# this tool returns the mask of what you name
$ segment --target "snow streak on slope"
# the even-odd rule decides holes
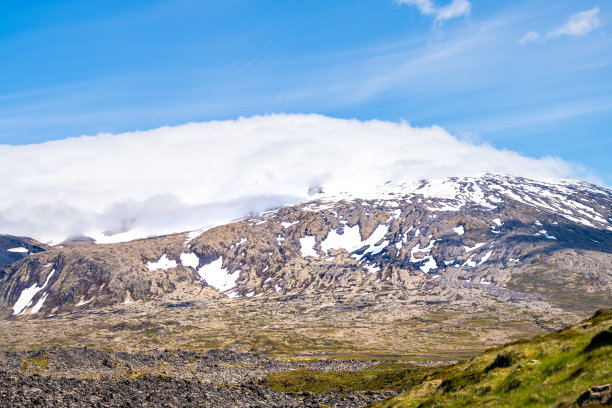
[[[49,274],[46,279],[44,283],[41,287],[38,287],[36,283],[29,287],[23,290],[20,296],[17,301],[13,307],[13,315],[19,314],[30,306],[31,306],[33,299],[37,293],[46,288],[51,278],[55,272],[54,268]],[[41,301],[44,302],[44,300]]]
[[[24,146],[0,146],[0,232],[58,242],[69,236],[84,234],[103,242],[123,241],[139,237],[196,229],[204,225],[217,225],[246,215],[326,195],[350,194],[354,196],[370,196],[389,181],[395,186],[424,178],[481,175],[488,171],[523,175],[539,178],[575,177],[577,170],[572,166],[555,158],[533,159],[485,145],[477,145],[459,140],[439,127],[414,128],[405,123],[332,119],[318,115],[272,115],[232,121],[200,123],[116,135],[104,134]],[[415,194],[455,196],[454,186],[443,182],[421,185],[417,182],[411,186]],[[481,190],[469,191],[469,197],[485,206],[496,205]],[[438,210],[449,210],[456,207],[450,202]]]

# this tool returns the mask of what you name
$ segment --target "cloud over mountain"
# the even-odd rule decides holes
[[[58,241],[72,235],[87,234],[101,241],[124,239],[191,229],[237,218],[249,213],[307,200],[312,192],[321,189],[328,195],[342,192],[365,194],[389,180],[395,183],[433,177],[478,175],[487,172],[511,173],[536,178],[559,178],[579,175],[580,169],[557,158],[534,159],[513,152],[459,140],[440,127],[416,128],[404,123],[336,119],[318,115],[291,115],[279,114],[233,120],[195,123],[120,134],[102,134],[22,146],[0,145],[0,232]]]

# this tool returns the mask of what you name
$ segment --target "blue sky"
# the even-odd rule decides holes
[[[0,1],[0,144],[28,144],[102,132],[119,132],[199,121],[274,113],[318,113],[334,117],[404,121],[419,126],[440,125],[459,137],[536,157],[551,155],[589,167],[608,186],[612,185],[612,77],[612,4],[603,1],[575,0],[538,1],[420,0],[282,1],[110,0],[100,1]]]

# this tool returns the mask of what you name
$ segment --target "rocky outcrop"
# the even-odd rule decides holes
[[[601,407],[612,406],[612,384],[604,384],[606,385],[595,386],[586,391],[579,396],[576,402],[580,408]]]

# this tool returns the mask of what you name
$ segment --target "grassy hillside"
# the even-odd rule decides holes
[[[445,367],[419,367],[402,364],[383,364],[363,370],[350,372],[322,372],[301,370],[275,374],[266,378],[265,384],[280,391],[305,392],[321,392],[333,389],[358,390],[406,390],[401,395],[378,404],[376,407],[464,407],[468,406],[491,407],[565,407],[576,406],[576,400],[583,392],[593,386],[612,383],[612,310],[600,310],[589,319],[556,332],[526,340],[520,340],[488,351],[468,361]]]

